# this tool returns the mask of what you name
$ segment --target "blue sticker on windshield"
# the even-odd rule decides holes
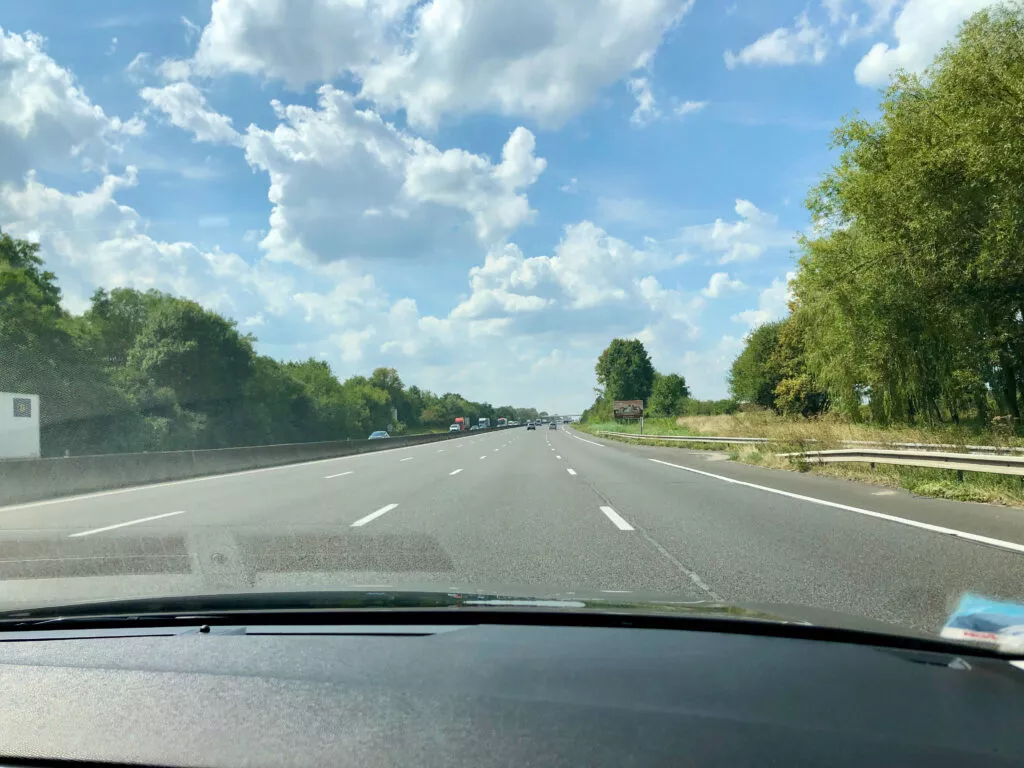
[[[994,645],[1001,651],[1010,652],[1024,652],[1024,604],[1013,602],[996,600],[968,593],[963,596],[940,634],[944,638],[977,642]]]

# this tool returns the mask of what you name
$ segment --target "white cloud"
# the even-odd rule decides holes
[[[250,165],[270,175],[271,229],[261,245],[274,259],[290,261],[332,261],[343,257],[421,255],[501,241],[533,216],[525,192],[545,168],[545,160],[535,157],[534,135],[522,127],[513,131],[502,149],[502,162],[495,164],[485,157],[457,149],[443,151],[424,140],[403,132],[371,110],[357,110],[352,95],[325,85],[320,91],[318,109],[272,103],[280,122],[272,132],[251,125],[242,142]]]
[[[788,313],[788,306],[792,296],[789,284],[796,276],[796,272],[788,272],[784,278],[775,278],[770,286],[761,291],[757,308],[744,311],[732,316],[733,321],[747,325],[751,330],[767,322],[780,319]]]
[[[282,291],[287,283],[281,276],[271,278],[261,269],[251,267],[235,255],[216,250],[203,252],[190,243],[157,241],[145,233],[146,223],[133,208],[116,203],[116,191],[136,184],[136,171],[131,166],[123,176],[107,175],[95,189],[75,194],[65,194],[39,183],[31,174],[22,186],[7,184],[0,188],[0,225],[14,236],[40,242],[49,267],[58,273],[67,304],[75,311],[83,310],[94,287],[131,287],[143,290],[155,288],[186,296],[232,316],[249,307],[280,311],[284,304]]]
[[[567,183],[560,186],[559,190],[567,194],[575,194],[578,189],[578,179],[575,177],[571,177]]]
[[[706,108],[709,102],[707,101],[685,101],[673,110],[676,115],[682,117],[699,112]]]
[[[509,320],[508,333],[545,334],[559,333],[604,336],[614,332],[633,333],[652,323],[673,325],[675,335],[694,335],[698,332],[697,319],[704,302],[698,297],[664,287],[652,273],[674,267],[673,258],[655,247],[642,250],[611,236],[590,221],[583,221],[566,228],[564,236],[551,256],[526,257],[514,243],[489,252],[484,264],[470,270],[471,295],[451,312],[452,319]]]
[[[78,85],[72,74],[43,52],[44,39],[38,35],[7,33],[0,27],[0,180],[19,179],[30,169],[51,170],[67,173],[70,167],[101,168],[120,151],[125,136],[135,136],[143,132],[145,124],[136,117],[126,121],[106,115],[102,108],[92,103]]]
[[[209,76],[232,71],[282,80],[294,87],[329,82],[342,73],[364,67],[387,53],[386,33],[389,25],[401,23],[412,0],[214,0],[210,21],[202,31],[195,57],[195,66],[199,73]]]
[[[112,55],[116,52],[118,44],[118,39],[115,35],[111,40],[106,52],[108,56]]]
[[[630,118],[632,124],[639,127],[643,127],[648,125],[659,117],[661,113],[656,104],[655,98],[651,89],[649,78],[645,77],[636,77],[627,81],[627,85],[636,100],[637,104]]]
[[[741,217],[737,221],[729,222],[720,218],[711,224],[685,227],[681,236],[683,242],[697,245],[706,251],[719,254],[718,261],[723,264],[758,259],[768,248],[779,247],[793,243],[793,233],[779,227],[777,216],[761,210],[749,200],[737,199],[734,211]]]
[[[159,88],[147,87],[140,90],[139,95],[152,106],[164,113],[172,124],[192,133],[196,141],[203,141],[216,143],[239,144],[242,137],[233,129],[231,119],[208,108],[205,97],[195,86],[187,82],[178,82]]]
[[[668,371],[676,368],[684,374],[693,396],[700,399],[721,399],[727,397],[726,376],[734,360],[744,348],[744,342],[741,337],[728,335],[721,336],[712,347],[702,350],[687,350],[682,356],[679,366],[669,366]]]
[[[745,284],[741,281],[737,279],[730,279],[728,273],[724,272],[717,272],[712,275],[707,286],[700,293],[707,298],[717,298],[729,292],[742,290],[746,288]]]
[[[822,27],[813,25],[806,11],[797,16],[794,28],[778,28],[760,38],[743,49],[737,54],[727,50],[724,56],[727,67],[731,69],[741,65],[766,65],[789,66],[801,63],[821,64],[827,56],[829,44],[828,36]]]
[[[689,11],[694,0],[533,0],[527,3],[508,3],[485,0],[430,0],[415,5],[411,0],[367,0],[360,2],[321,0],[215,0],[210,22],[203,30],[194,61],[199,73],[242,72],[283,80],[294,87],[329,82],[347,72],[363,85],[361,95],[385,109],[404,109],[412,126],[434,126],[444,114],[490,112],[535,119],[546,127],[559,125],[592,103],[600,91],[650,62],[665,33]]]
[[[900,69],[920,73],[929,65],[943,46],[955,37],[961,23],[977,11],[995,4],[995,0],[908,0],[893,24],[893,35],[898,42],[894,47],[884,42],[877,42],[855,67],[855,78],[859,84],[867,86],[884,86],[894,72]]]

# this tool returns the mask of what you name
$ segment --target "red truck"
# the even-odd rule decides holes
[[[466,431],[469,427],[467,421],[464,417],[456,417],[453,423],[459,426],[460,431]]]

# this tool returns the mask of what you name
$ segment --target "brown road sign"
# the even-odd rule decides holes
[[[613,407],[614,418],[619,419],[629,419],[633,418],[638,419],[643,416],[643,400],[614,400]]]

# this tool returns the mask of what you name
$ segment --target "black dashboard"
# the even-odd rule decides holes
[[[962,654],[722,632],[631,628],[491,624],[398,625],[180,627],[8,633],[0,637],[0,679],[5,697],[0,712],[0,763],[73,761],[172,766],[428,766],[853,765],[1021,765],[1024,761],[1024,670],[1005,660]]]

